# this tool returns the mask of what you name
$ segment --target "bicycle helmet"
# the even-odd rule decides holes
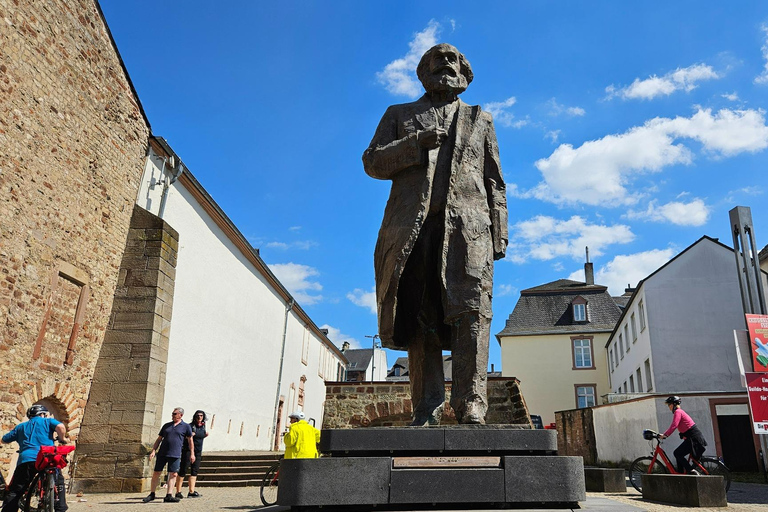
[[[294,418],[300,420],[306,419],[305,418],[305,414],[301,411],[293,411],[289,416],[289,418]]]
[[[37,404],[32,406],[27,410],[26,414],[27,418],[31,419],[32,418],[44,413],[48,413],[49,411],[45,406]]]
[[[681,403],[681,399],[677,396],[669,396],[665,401],[666,404],[671,404],[680,405]]]

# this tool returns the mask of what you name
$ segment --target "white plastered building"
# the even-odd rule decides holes
[[[179,233],[179,242],[163,411],[164,422],[175,407],[184,407],[186,420],[191,421],[194,410],[202,408],[208,415],[209,436],[205,442],[205,451],[283,449],[280,433],[287,427],[289,412],[299,409],[321,426],[325,396],[325,381],[343,381],[347,360],[287,291],[236,227],[183,164],[164,139],[155,137],[150,140],[150,148],[137,200],[139,206],[162,218]]]

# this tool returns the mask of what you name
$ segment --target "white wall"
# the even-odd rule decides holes
[[[645,287],[643,286],[636,292],[634,300],[626,305],[627,311],[619,324],[619,328],[610,340],[608,348],[619,355],[614,355],[614,362],[610,374],[610,385],[613,393],[623,393],[624,382],[628,383],[626,393],[631,393],[629,385],[629,378],[631,374],[635,381],[635,393],[648,391],[647,377],[644,366],[646,359],[650,359],[651,369],[653,369],[653,365],[650,340],[645,292]],[[626,348],[627,342],[624,338],[624,326],[628,326],[629,338],[629,351],[624,350],[623,357],[618,345],[620,332],[622,336],[622,341]],[[639,304],[641,300],[644,306],[645,321],[645,328],[641,328]],[[634,312],[635,317],[637,336],[636,340],[632,340],[631,316]],[[642,389],[638,388],[636,376],[637,369],[641,369],[642,379]],[[614,364],[618,358],[618,365]],[[618,392],[620,386],[622,390]]]
[[[659,425],[654,400],[631,401],[593,408],[593,416],[598,460],[619,463],[623,461],[631,461],[638,457],[650,454],[648,442],[643,439],[642,434],[643,429],[650,429],[658,431]]]
[[[269,450],[274,439],[270,432],[274,416],[287,302],[209,216],[192,194],[177,181],[169,187],[163,218],[180,233],[163,412],[164,421],[169,421],[172,408],[179,406],[186,408],[185,420],[190,421],[195,408],[208,412],[210,435],[205,443],[205,450]],[[320,336],[306,326],[295,310],[288,313],[282,377],[279,395],[284,396],[283,425],[292,410],[299,408],[297,395],[304,375],[305,413],[321,424],[325,396],[324,377],[335,381],[337,366],[341,361]],[[137,203],[158,215],[162,185],[151,188],[150,183],[160,181],[161,159],[149,158]]]

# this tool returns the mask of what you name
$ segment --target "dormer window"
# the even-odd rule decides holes
[[[572,308],[573,318],[574,322],[587,322],[587,301],[582,297],[576,297],[572,302]]]

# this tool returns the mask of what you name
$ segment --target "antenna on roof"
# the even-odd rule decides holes
[[[586,263],[589,263],[589,250],[587,245],[586,250]]]

